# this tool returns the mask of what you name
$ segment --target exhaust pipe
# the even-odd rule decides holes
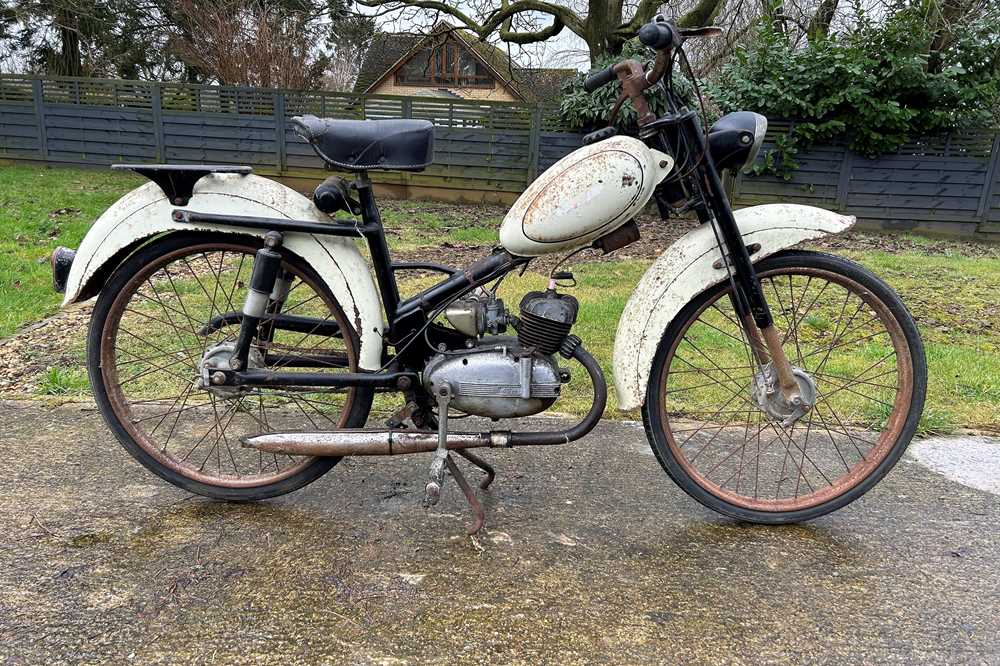
[[[264,452],[294,455],[336,457],[367,455],[395,455],[434,451],[438,444],[438,432],[424,431],[346,429],[326,432],[270,433],[247,438],[242,441],[242,446]],[[580,422],[566,430],[534,432],[495,431],[478,433],[448,433],[446,445],[449,451],[485,447],[504,448],[529,445],[558,445],[577,440],[589,433],[601,419],[607,400],[607,387],[599,363],[581,346],[577,337],[570,356],[582,364],[589,374],[593,387],[594,398],[589,412]]]
[[[279,453],[291,455],[334,457],[376,455],[396,455],[434,451],[438,444],[438,434],[434,432],[352,429],[324,432],[273,433],[260,435],[244,439],[241,446],[269,453]],[[509,434],[505,432],[486,433],[450,433],[447,438],[447,449],[458,449],[508,446]]]

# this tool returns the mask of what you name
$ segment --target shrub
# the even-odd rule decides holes
[[[795,168],[794,153],[815,142],[842,139],[855,151],[871,156],[894,151],[913,137],[973,125],[992,124],[1000,87],[1000,39],[996,22],[987,18],[957,28],[948,47],[931,52],[934,35],[922,13],[913,8],[900,5],[888,18],[877,24],[863,14],[852,30],[797,47],[772,26],[762,25],[751,45],[740,49],[707,89],[716,104],[725,112],[744,109],[756,111],[772,118],[796,119],[793,135],[783,137],[756,170],[787,174]]]

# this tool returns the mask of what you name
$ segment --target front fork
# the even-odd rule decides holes
[[[699,210],[703,223],[713,224],[721,239],[724,265],[734,280],[736,288],[731,298],[735,310],[738,315],[758,365],[763,369],[769,362],[777,378],[783,400],[792,410],[799,411],[812,405],[804,405],[799,383],[796,379],[791,365],[783,349],[781,335],[775,327],[772,315],[741,233],[735,219],[724,187],[707,146],[704,133],[695,116],[691,114],[684,121],[684,132],[695,145],[696,152],[702,156],[701,185],[710,210]]]
[[[791,409],[797,411],[804,406],[799,383],[795,377],[792,366],[783,348],[781,335],[775,326],[773,318],[747,248],[727,202],[724,202],[724,215],[729,218],[724,221],[718,218],[710,221],[722,235],[724,255],[723,260],[734,281],[736,289],[732,292],[731,301],[741,323],[751,349],[759,367],[764,368],[769,362],[776,376],[783,400]]]

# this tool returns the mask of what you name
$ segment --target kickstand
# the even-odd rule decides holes
[[[475,517],[475,522],[471,525],[467,527],[467,532],[470,536],[474,535],[483,528],[485,521],[485,513],[468,482],[450,454],[444,459],[449,471],[461,489],[469,504]],[[466,454],[462,454],[464,458]]]
[[[464,449],[458,449],[454,451],[472,464],[485,472],[487,476],[480,484],[480,488],[484,490],[488,488],[496,477],[495,469],[491,465],[476,455]]]

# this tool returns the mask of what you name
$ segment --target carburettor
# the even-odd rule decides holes
[[[508,317],[503,301],[493,294],[482,289],[478,289],[470,295],[455,301],[444,310],[445,317],[455,329],[473,338],[478,338],[488,333],[496,335],[506,332]]]
[[[454,328],[472,338],[463,350],[443,350],[429,361],[423,373],[423,385],[432,394],[437,394],[443,384],[449,385],[452,407],[465,413],[497,419],[519,417],[538,413],[550,407],[559,396],[562,384],[569,381],[569,373],[559,367],[554,355],[557,350],[568,356],[573,351],[561,349],[576,318],[578,306],[575,298],[556,293],[553,283],[545,292],[530,292],[521,300],[519,317],[508,315],[502,301],[489,292],[479,291],[456,302],[445,311],[445,316]],[[509,323],[519,332],[517,337],[495,335],[506,330]]]

